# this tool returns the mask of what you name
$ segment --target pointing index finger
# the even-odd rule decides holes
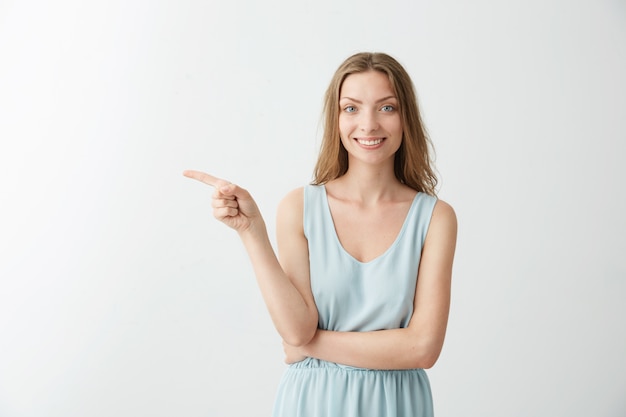
[[[184,176],[197,180],[206,184],[217,188],[219,186],[228,184],[228,182],[204,172],[192,170],[185,170],[183,173]]]

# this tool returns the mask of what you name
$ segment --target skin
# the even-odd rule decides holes
[[[237,231],[245,246],[253,266],[259,286],[273,321],[282,338],[286,363],[292,363],[311,357],[352,366],[374,369],[432,368],[443,347],[449,312],[452,268],[457,232],[456,216],[451,206],[442,200],[436,202],[422,252],[414,301],[414,313],[407,328],[364,332],[337,332],[317,329],[318,318],[310,284],[307,242],[303,230],[303,187],[291,191],[279,204],[277,216],[277,235],[279,262],[270,244],[264,222],[254,201],[246,190],[228,182],[198,171],[185,171],[184,175],[214,187],[213,204],[215,217]],[[346,251],[362,262],[370,261],[385,252],[399,233],[416,191],[400,183],[393,173],[394,155],[402,142],[402,127],[393,90],[385,74],[373,71],[348,75],[341,88],[339,124],[342,142],[348,153],[349,168],[345,175],[326,184],[328,200],[339,240]]]
[[[203,172],[188,170],[183,173],[186,177],[194,179],[215,188],[212,198],[213,213],[216,218],[238,232],[251,261],[259,287],[275,327],[285,342],[294,347],[308,343],[315,333],[317,326],[317,310],[309,288],[302,288],[308,284],[308,275],[295,275],[288,266],[304,256],[301,250],[298,257],[284,267],[279,263],[269,239],[264,221],[255,202],[245,189]],[[290,222],[288,217],[284,222]],[[301,242],[301,246],[307,243]]]
[[[384,170],[393,165],[394,155],[401,145],[403,132],[401,120],[398,111],[398,102],[387,77],[381,73],[374,70],[362,73],[352,74],[345,79],[340,92],[339,106],[341,110],[339,116],[339,126],[342,143],[348,152],[350,169],[356,168],[353,163],[365,164],[370,168]]]

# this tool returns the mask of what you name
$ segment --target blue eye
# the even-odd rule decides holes
[[[391,112],[395,110],[395,107],[390,105],[386,105],[381,108],[381,110],[384,112]]]
[[[346,106],[344,109],[345,112],[351,113],[356,111],[356,108],[353,106]]]

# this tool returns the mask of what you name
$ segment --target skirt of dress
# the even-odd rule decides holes
[[[424,369],[396,370],[376,370],[351,367],[310,358],[290,365],[283,376],[279,385],[272,417],[362,417],[366,416],[385,417],[433,417],[432,397],[428,378]]]

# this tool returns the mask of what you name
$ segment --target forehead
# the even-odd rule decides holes
[[[344,97],[348,97],[356,99],[374,99],[382,97],[395,96],[395,92],[387,75],[379,71],[371,70],[369,71],[351,74],[346,77],[340,89],[340,99]]]

